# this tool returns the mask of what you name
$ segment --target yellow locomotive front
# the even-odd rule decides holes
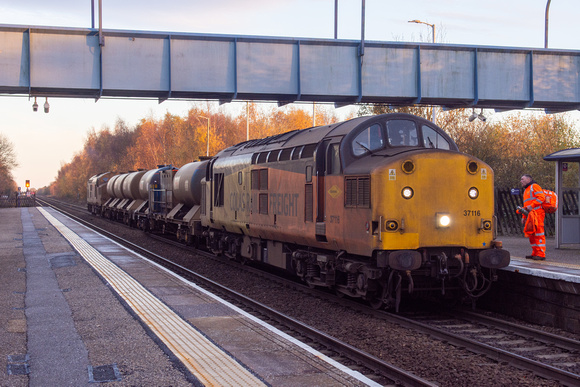
[[[493,172],[489,166],[482,162],[462,154],[433,150],[426,152],[406,153],[386,166],[380,168],[373,173],[375,183],[372,197],[376,198],[376,204],[373,208],[375,217],[382,219],[381,226],[380,249],[395,250],[453,246],[460,246],[469,249],[485,249],[491,247],[493,240],[494,193],[493,180]]]
[[[509,255],[495,239],[493,170],[481,160],[458,152],[456,145],[442,130],[426,120],[406,115],[388,115],[366,123],[346,136],[342,144],[342,153],[345,163],[344,174],[347,205],[351,197],[356,197],[356,206],[346,206],[344,215],[349,221],[349,228],[344,230],[345,250],[363,256],[372,256],[372,264],[362,271],[359,287],[364,293],[363,297],[381,303],[392,303],[400,298],[403,291],[411,293],[437,290],[444,295],[460,292],[475,299],[484,294],[496,277],[495,270],[509,265]]]

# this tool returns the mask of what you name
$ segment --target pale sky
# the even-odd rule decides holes
[[[334,0],[113,0],[103,0],[103,29],[185,32],[237,35],[275,36],[332,39],[334,35]],[[54,180],[62,164],[70,162],[74,154],[81,151],[87,132],[92,128],[113,127],[119,117],[132,127],[142,118],[152,115],[160,119],[166,112],[183,116],[193,102],[167,100],[160,105],[156,101],[126,100],[49,98],[50,114],[42,113],[43,99],[38,101],[40,110],[34,114],[27,96],[0,95],[0,131],[14,144],[20,167],[13,171],[17,182],[22,188],[26,179],[31,180],[32,187],[41,188]],[[539,48],[544,46],[545,13],[547,0],[409,0],[405,1],[383,0],[366,0],[365,39],[371,41],[431,41],[431,27],[407,22],[416,19],[436,25],[438,42],[455,44]],[[70,27],[91,28],[91,0],[0,0],[0,25]],[[580,50],[577,30],[580,8],[579,0],[552,0],[549,14],[549,48]],[[361,39],[361,0],[339,0],[338,39]],[[232,103],[219,109],[239,108],[241,103]]]

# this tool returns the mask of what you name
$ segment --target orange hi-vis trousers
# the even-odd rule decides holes
[[[531,245],[532,249],[532,255],[540,257],[546,257],[546,243],[544,226],[545,212],[542,208],[534,211],[537,218],[534,232],[529,236],[529,241]]]
[[[542,207],[542,203],[546,200],[542,188],[536,183],[532,183],[524,190],[523,201],[524,207],[530,211],[527,221],[533,221],[533,232],[529,232],[532,230],[527,229],[526,234],[529,238],[530,243],[532,247],[532,255],[540,257],[545,257],[546,246],[544,228],[545,212]]]

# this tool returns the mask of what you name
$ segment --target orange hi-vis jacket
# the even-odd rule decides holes
[[[524,190],[523,201],[524,208],[530,211],[524,227],[524,233],[529,239],[532,249],[532,255],[540,257],[545,257],[545,253],[546,249],[544,224],[545,212],[542,207],[545,200],[544,192],[538,184],[535,183],[531,184]],[[527,218],[524,214],[522,218]]]
[[[523,199],[523,207],[529,211],[536,210],[541,207],[545,200],[545,196],[543,190],[537,183],[533,183],[527,187],[524,192]]]

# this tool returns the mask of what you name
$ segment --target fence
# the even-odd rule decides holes
[[[522,194],[516,195],[512,195],[510,189],[496,189],[496,201],[497,229],[498,235],[523,235],[523,227],[521,223],[521,216],[516,213],[517,206],[522,206],[523,200]],[[566,190],[559,196],[559,206],[561,206],[563,211],[563,215],[578,215],[579,211],[578,204],[578,190]],[[546,214],[545,221],[545,232],[546,236],[555,236],[555,214]]]
[[[0,208],[17,207],[36,207],[36,197],[34,196],[27,197],[27,196],[14,196],[6,198],[0,198]]]

